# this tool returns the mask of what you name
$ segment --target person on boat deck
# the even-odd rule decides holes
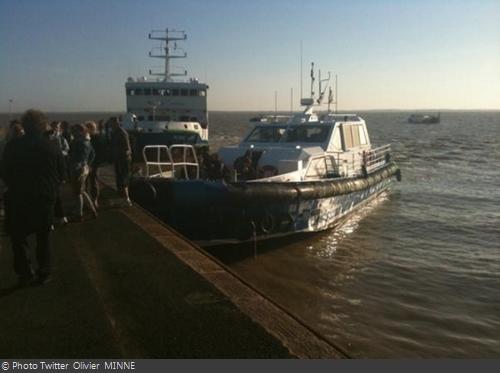
[[[93,161],[90,165],[90,171],[88,179],[89,188],[91,197],[95,207],[98,208],[99,204],[100,189],[99,185],[98,174],[99,167],[104,163],[105,158],[105,154],[107,145],[104,136],[98,131],[98,127],[96,123],[92,121],[85,122],[85,124],[87,131],[90,136],[90,142],[95,153],[95,157]]]
[[[109,121],[112,130],[111,133],[110,143],[111,147],[112,158],[114,162],[116,186],[119,192],[121,192],[126,201],[129,206],[132,205],[129,196],[128,188],[130,179],[131,157],[132,154],[130,142],[128,134],[121,126],[119,119],[113,116]]]
[[[247,150],[243,156],[239,157],[234,161],[233,166],[234,170],[236,170],[238,180],[250,180],[256,178],[256,172],[253,166],[252,161],[252,150]]]
[[[44,284],[50,280],[51,266],[50,232],[54,216],[54,208],[57,190],[61,177],[60,173],[63,167],[62,156],[58,150],[43,134],[48,122],[46,115],[40,111],[31,109],[24,113],[21,120],[25,135],[10,141],[5,147],[2,171],[2,176],[8,188],[8,233],[11,240],[14,257],[14,268],[19,280],[19,286],[24,286],[32,284],[35,278],[27,251],[29,247],[27,239],[31,234],[36,234],[36,258],[38,263],[37,280],[38,284]]]
[[[95,154],[88,137],[86,127],[81,124],[77,124],[72,127],[72,130],[74,139],[71,143],[69,154],[69,164],[70,180],[73,192],[77,201],[77,221],[83,221],[83,216],[84,200],[85,200],[95,219],[97,216],[97,211],[90,197],[86,191],[86,181],[90,171],[90,165],[95,158]]]

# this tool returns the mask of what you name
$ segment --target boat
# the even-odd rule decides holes
[[[199,176],[204,163],[197,159],[192,150],[175,161],[168,147],[153,147],[157,155],[145,159],[147,174],[133,179],[130,188],[131,197],[139,204],[181,233],[203,246],[240,243],[275,238],[299,233],[323,231],[336,226],[340,220],[388,189],[394,178],[401,179],[401,172],[392,158],[390,145],[372,146],[365,121],[357,114],[341,114],[329,112],[319,116],[315,111],[315,107],[320,105],[324,94],[320,84],[320,97],[316,99],[313,92],[309,98],[301,99],[301,105],[305,106],[303,112],[289,117],[288,121],[255,120],[255,125],[237,146],[221,147],[216,158],[222,162],[219,168],[224,170],[218,179]]]
[[[164,70],[160,72],[149,71],[150,76],[157,76],[156,80],[150,80],[146,77],[134,78],[130,76],[125,84],[127,112],[122,121],[122,126],[129,133],[135,159],[141,159],[143,146],[152,145],[190,144],[196,147],[208,147],[208,137],[209,125],[207,107],[207,97],[208,85],[200,82],[197,78],[190,78],[186,80],[175,80],[179,77],[187,76],[187,71],[175,72],[170,62],[174,59],[180,59],[188,57],[186,53],[178,53],[182,50],[177,44],[187,39],[187,34],[183,31],[167,30],[154,30],[148,35],[149,39],[159,41],[161,45],[152,49],[148,55],[152,58],[164,59]]]
[[[423,114],[411,114],[408,120],[409,123],[420,124],[431,124],[440,123],[440,114],[439,112],[437,116],[433,115]]]

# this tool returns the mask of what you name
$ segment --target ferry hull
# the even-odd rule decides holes
[[[131,185],[131,197],[143,207],[184,235],[204,246],[245,242],[253,239],[262,240],[304,232],[319,232],[333,227],[339,220],[355,210],[359,206],[387,189],[391,184],[393,177],[400,177],[399,170],[395,164],[391,164],[369,176],[352,179],[334,179],[310,182],[282,183],[256,182],[225,183],[218,181],[150,179],[136,178]]]

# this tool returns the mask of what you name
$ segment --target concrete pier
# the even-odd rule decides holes
[[[12,256],[8,239],[4,236],[0,238],[0,357],[9,358],[249,358],[333,358],[344,357],[333,346],[257,291],[246,284],[220,263],[138,207],[113,207],[113,192],[106,191],[111,196],[107,208],[102,209],[97,220],[90,220],[56,228],[53,235],[54,275],[51,284],[15,289],[16,278],[12,268]]]

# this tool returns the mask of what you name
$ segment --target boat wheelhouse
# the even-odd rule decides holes
[[[157,40],[162,43],[161,47],[155,48],[149,53],[149,57],[165,59],[164,71],[157,73],[150,70],[150,75],[161,77],[151,81],[146,77],[128,79],[125,85],[127,113],[124,118],[122,126],[131,134],[134,141],[136,154],[140,155],[144,146],[152,144],[171,144],[172,134],[181,132],[192,133],[196,139],[195,143],[208,143],[208,129],[207,92],[209,87],[194,77],[184,81],[174,80],[178,77],[187,76],[187,72],[175,72],[171,65],[171,60],[187,57],[186,53],[180,54],[177,42],[186,40],[187,36],[183,31],[179,31],[167,29],[163,31],[154,31],[148,35],[150,40]]]

